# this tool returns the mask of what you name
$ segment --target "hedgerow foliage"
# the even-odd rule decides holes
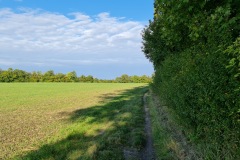
[[[240,149],[240,141],[239,137],[240,133],[240,0],[225,0],[221,1],[215,0],[180,0],[176,1],[168,0],[155,0],[154,6],[155,8],[154,20],[143,30],[143,45],[142,49],[147,57],[153,64],[155,69],[154,88],[176,112],[181,118],[186,126],[192,130],[193,135],[192,139],[200,143],[208,143],[213,145],[210,148],[217,158],[223,158],[232,159],[239,158]],[[209,155],[205,156],[209,158],[214,158]]]

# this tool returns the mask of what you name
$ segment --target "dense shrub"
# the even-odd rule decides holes
[[[155,0],[155,12],[154,19],[143,32],[143,50],[146,56],[154,64],[155,72],[153,87],[156,92],[165,100],[168,105],[174,109],[191,135],[191,139],[201,145],[208,144],[208,152],[204,158],[217,159],[238,159],[240,155],[240,141],[239,137],[240,133],[240,53],[240,1],[235,0],[215,1],[214,0],[208,1],[201,0],[197,1],[181,0],[177,1]]]
[[[236,73],[233,73],[226,67],[228,63],[228,56],[227,56],[221,52],[207,55],[199,54],[192,58],[191,54],[187,53],[176,56],[169,57],[164,61],[162,66],[158,69],[158,73],[155,79],[155,83],[161,96],[167,101],[170,106],[174,108],[176,112],[183,118],[184,125],[189,128],[192,129],[195,135],[195,140],[200,140],[204,139],[205,141],[213,144],[218,143],[215,147],[219,147],[226,152],[232,151],[232,154],[236,153],[239,145],[240,126],[239,123],[239,89],[240,85],[239,80],[235,77]]]

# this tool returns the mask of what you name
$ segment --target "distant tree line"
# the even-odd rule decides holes
[[[4,82],[8,83],[13,82],[76,82],[97,83],[150,83],[152,80],[152,78],[148,76],[144,75],[143,76],[139,76],[133,75],[135,76],[130,76],[126,74],[124,74],[121,76],[111,80],[94,78],[93,76],[89,75],[88,76],[82,75],[78,77],[75,71],[69,72],[65,74],[61,73],[57,73],[55,74],[53,70],[50,70],[44,73],[40,72],[41,71],[27,72],[22,70],[9,68],[8,70],[1,70],[0,68],[0,82]]]

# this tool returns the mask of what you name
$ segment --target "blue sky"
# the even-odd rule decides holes
[[[114,78],[123,74],[136,75],[151,75],[153,72],[152,64],[146,59],[141,51],[141,32],[144,27],[153,16],[153,0],[0,0],[0,69],[6,69],[10,67],[26,70],[30,72],[35,70],[44,72],[48,70],[53,70],[57,73],[59,72],[66,73],[75,70],[78,75],[92,75],[99,78]]]

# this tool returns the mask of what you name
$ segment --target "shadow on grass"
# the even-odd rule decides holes
[[[139,87],[129,90],[125,90],[115,96],[107,94],[100,97],[104,103],[101,105],[94,106],[87,108],[74,111],[70,116],[69,120],[69,128],[66,128],[67,135],[59,141],[43,145],[37,150],[30,152],[24,156],[15,159],[27,159],[32,160],[40,159],[44,160],[49,159],[53,160],[54,159],[60,160],[69,159],[101,159],[105,160],[110,159],[124,159],[123,154],[123,148],[134,148],[141,149],[145,143],[144,128],[144,111],[142,97],[144,93],[148,90],[147,86],[143,87]]]

